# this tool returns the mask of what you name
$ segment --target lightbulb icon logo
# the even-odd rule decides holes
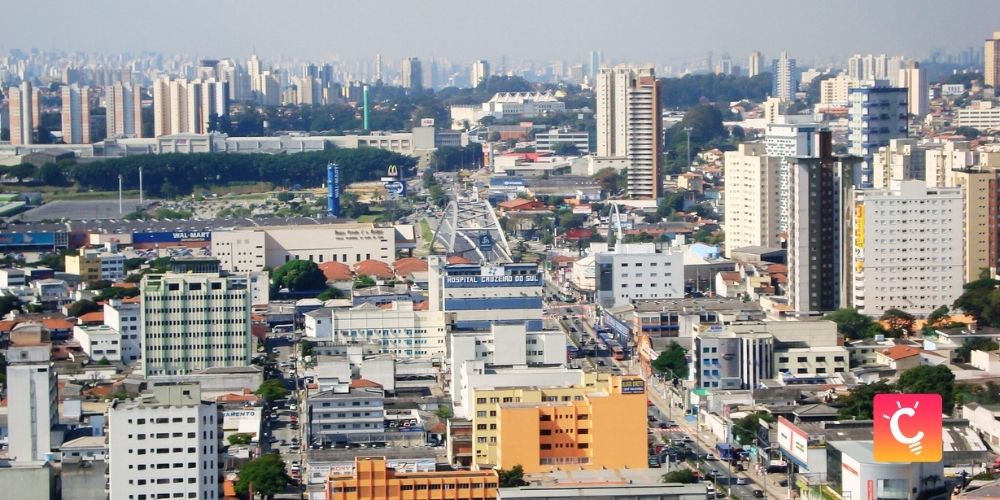
[[[875,396],[874,403],[875,422],[873,451],[875,460],[883,462],[936,462],[942,459],[942,403],[940,394],[880,394]]]

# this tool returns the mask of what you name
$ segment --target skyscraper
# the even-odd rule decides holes
[[[597,76],[603,63],[603,56],[602,52],[598,51],[591,51],[589,54],[589,65],[588,69],[591,80],[595,80]]]
[[[470,83],[473,88],[477,87],[480,83],[489,78],[490,74],[490,67],[488,61],[484,60],[478,60],[473,63],[471,73],[471,79]]]
[[[401,84],[404,88],[411,89],[420,89],[422,86],[423,74],[421,62],[418,58],[411,57],[409,58],[403,59],[401,66]]]
[[[788,58],[786,52],[782,51],[779,59],[772,60],[772,96],[787,100],[792,100],[797,92],[797,83],[796,60]]]
[[[1000,31],[995,31],[992,38],[985,40],[984,51],[984,85],[996,88],[1000,85]]]
[[[845,240],[844,221],[850,208],[849,198],[854,172],[859,164],[855,157],[833,157],[830,131],[819,131],[819,155],[794,157],[789,169],[789,196],[790,214],[788,258],[789,262],[789,297],[791,309],[803,315],[836,310],[845,302],[842,293],[850,289],[844,282],[843,262],[848,262],[850,249]]]
[[[662,119],[660,111],[660,95],[653,67],[638,69],[622,67],[611,69],[601,69],[597,81],[597,107],[596,111],[598,156],[627,158],[628,167],[628,195],[633,198],[656,199],[660,192],[660,166],[662,147]]]
[[[873,182],[872,171],[872,157],[879,148],[889,145],[891,139],[907,137],[908,132],[907,97],[908,91],[904,88],[877,86],[858,87],[849,90],[848,131],[849,153],[864,160],[865,165],[855,183],[859,187],[871,187]]]
[[[779,179],[781,164],[781,157],[766,155],[764,143],[745,143],[740,145],[738,150],[725,152],[725,169],[728,188],[724,191],[725,201],[726,255],[735,249],[747,246],[780,247],[779,228],[780,215],[779,210]]]
[[[52,448],[52,427],[58,423],[56,373],[50,361],[51,346],[49,332],[39,324],[21,323],[10,332],[10,346],[7,352],[7,398],[9,437],[8,456],[15,461],[45,461]]]
[[[748,64],[748,76],[751,78],[760,74],[763,72],[763,57],[760,51],[754,51],[750,53]]]
[[[28,145],[34,143],[33,134],[38,124],[35,117],[37,104],[37,90],[33,89],[31,83],[24,80],[19,87],[10,87],[8,93],[9,106],[10,140],[12,145]]]
[[[141,86],[125,83],[115,83],[112,87],[105,87],[106,111],[106,134],[108,138],[121,138],[142,137]]]
[[[250,82],[250,89],[253,94],[258,95],[262,92],[260,79],[262,74],[262,70],[260,61],[255,54],[252,54],[247,63],[247,71]]]
[[[213,130],[213,120],[228,116],[229,98],[228,83],[216,81],[215,79],[190,81],[182,79],[171,80],[167,77],[162,77],[155,82],[153,87],[154,103],[154,136],[185,133],[205,134]]]
[[[928,113],[928,94],[929,90],[926,70],[920,68],[918,62],[911,62],[907,67],[898,70],[898,86],[907,89],[907,110],[909,114],[914,116],[919,122]]]
[[[63,142],[67,144],[87,144],[91,143],[90,128],[90,110],[89,87],[79,87],[75,84],[61,87],[62,104],[61,109],[61,118]]]

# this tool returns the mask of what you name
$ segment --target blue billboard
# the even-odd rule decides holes
[[[27,233],[0,233],[0,246],[54,246],[56,238],[55,233],[41,232],[29,232]]]
[[[487,276],[478,275],[462,276],[449,276],[445,278],[445,287],[448,288],[515,287],[541,286],[542,283],[539,275],[509,275]]]
[[[174,232],[141,232],[133,233],[132,244],[165,244],[195,242],[211,242],[211,231],[176,231]]]

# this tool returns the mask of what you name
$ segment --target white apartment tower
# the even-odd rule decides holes
[[[218,272],[218,261],[209,259],[180,259],[173,262],[171,272],[160,275],[146,275],[142,282],[141,322],[142,370],[144,376],[161,376],[180,375],[215,367],[241,367],[249,365],[251,353],[251,306],[250,275],[225,275]]]
[[[120,299],[113,299],[105,302],[103,310],[104,314],[104,324],[121,333],[121,355],[123,363],[131,365],[141,360],[142,355],[141,340],[141,312],[140,303],[124,301]]]
[[[204,499],[219,499],[218,457],[219,433],[218,409],[215,403],[202,401],[199,385],[190,383],[153,384],[151,393],[130,401],[113,401],[108,410],[109,496],[115,499],[191,498]]]
[[[991,86],[996,89],[1000,84],[1000,31],[994,31],[991,38],[985,40],[984,49],[984,85]]]
[[[963,291],[964,267],[963,247],[954,243],[963,241],[963,209],[964,199],[962,188],[929,188],[920,180],[896,181],[887,189],[853,189],[854,210],[850,238],[853,253],[851,306],[866,315],[879,316],[891,307],[917,315],[927,315],[940,306],[952,304]]]
[[[37,89],[33,89],[31,83],[27,81],[23,81],[20,86],[8,88],[10,141],[12,145],[28,145],[34,142],[33,135],[38,126],[38,93]]]
[[[923,181],[926,176],[926,157],[923,148],[919,147],[916,139],[891,139],[888,145],[880,148],[873,156],[872,163],[873,169],[872,186],[877,189],[887,189],[891,186],[893,181],[898,181],[915,179]]]
[[[640,199],[656,199],[661,191],[660,167],[662,148],[662,116],[660,110],[660,95],[653,68],[638,69],[622,67],[612,69],[602,68],[597,78],[597,107],[596,112],[598,157],[625,157],[628,165],[628,193],[630,197]]]
[[[478,60],[473,63],[471,73],[471,79],[470,83],[473,88],[477,87],[480,83],[489,78],[490,74],[490,66],[488,61],[484,60]]]
[[[90,96],[89,87],[79,87],[75,84],[61,87],[62,104],[61,109],[61,117],[63,142],[69,144],[87,144],[91,143],[90,126]]]
[[[117,82],[113,86],[105,87],[106,111],[106,129],[108,138],[135,138],[142,137],[142,125],[141,86]]]
[[[772,97],[776,97],[785,100],[793,100],[797,91],[798,77],[795,59],[788,58],[787,53],[783,51],[778,59],[772,60]]]
[[[211,132],[213,116],[228,116],[229,98],[228,82],[219,82],[214,79],[189,81],[184,79],[172,79],[162,77],[154,83],[153,91],[154,101],[154,132],[156,136],[186,133],[205,134]]]
[[[728,257],[732,250],[747,246],[780,247],[779,178],[782,158],[766,155],[764,145],[759,143],[745,143],[740,145],[738,151],[725,152],[725,175],[726,179],[725,206],[726,253]]]
[[[907,111],[919,121],[928,113],[928,96],[929,90],[926,70],[920,68],[918,62],[912,62],[906,67],[898,70],[898,76],[897,85],[907,89],[907,102],[908,106]]]
[[[423,73],[421,61],[417,58],[411,57],[402,60],[401,69],[401,84],[404,88],[411,89],[420,89],[423,85]]]
[[[752,78],[762,73],[763,71],[763,55],[758,51],[752,51],[749,56],[748,65],[748,76]]]
[[[11,344],[7,352],[7,398],[9,439],[8,456],[15,462],[44,461],[53,448],[52,429],[58,422],[56,373],[50,361],[51,347],[48,333],[40,324],[20,324],[10,332]]]

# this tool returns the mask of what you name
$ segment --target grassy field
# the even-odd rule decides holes
[[[430,242],[433,237],[433,233],[430,228],[429,223],[426,218],[420,221],[420,229],[422,237],[426,242]]]

